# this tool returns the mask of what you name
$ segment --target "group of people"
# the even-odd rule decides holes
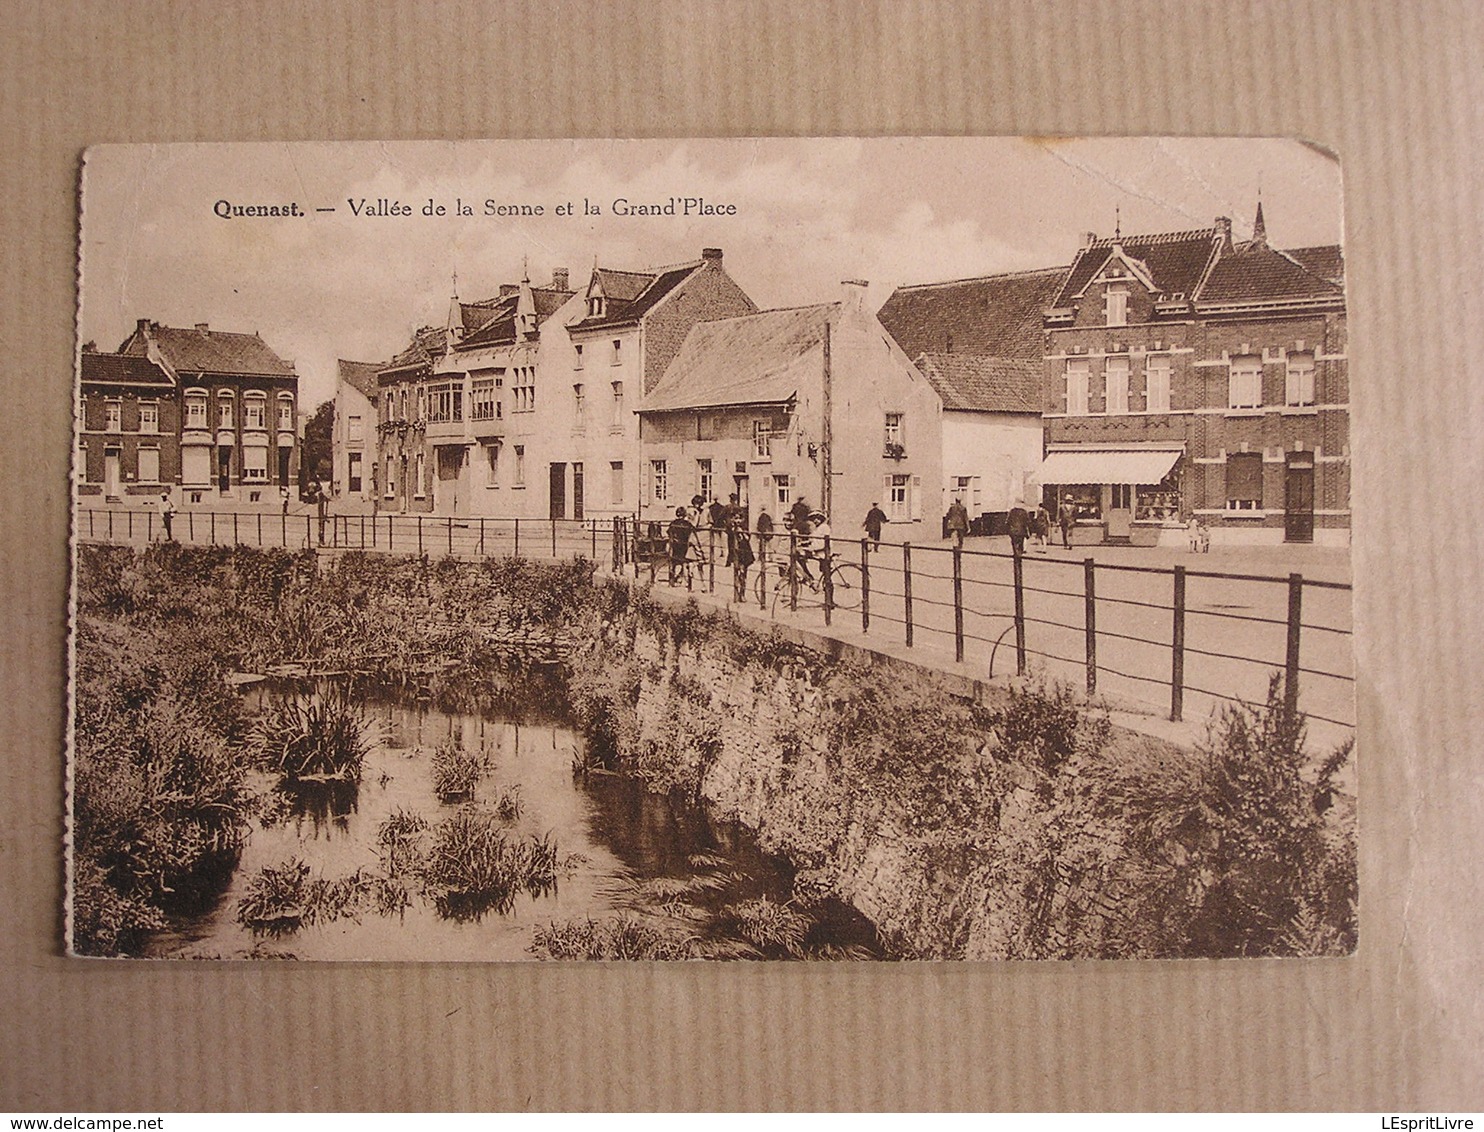
[[[759,509],[754,525],[749,523],[748,509],[740,504],[738,495],[732,494],[725,505],[713,499],[708,506],[702,495],[693,497],[689,507],[679,506],[666,531],[668,545],[669,583],[676,584],[689,566],[699,561],[694,538],[701,529],[724,532],[725,566],[732,568],[735,597],[739,602],[745,599],[749,571],[759,557],[766,558],[775,533],[775,522],[765,506]],[[800,497],[783,517],[784,530],[790,538],[790,552],[805,585],[817,584],[812,566],[825,573],[824,547],[832,534],[827,515]],[[877,504],[863,526],[877,543],[886,517]],[[752,533],[758,538],[755,551]]]

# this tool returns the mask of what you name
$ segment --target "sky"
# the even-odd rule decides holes
[[[1232,217],[1237,239],[1248,237],[1260,193],[1270,242],[1279,248],[1342,243],[1340,168],[1333,156],[1304,143],[1280,139],[1159,139],[884,138],[366,143],[238,143],[92,147],[84,163],[79,338],[115,350],[141,317],[171,325],[260,333],[270,347],[297,366],[306,409],[333,395],[337,358],[382,362],[404,347],[418,326],[445,324],[451,296],[484,299],[525,273],[539,286],[562,266],[580,290],[594,265],[637,270],[696,260],[702,247],[722,247],[728,274],[764,309],[834,300],[844,278],[866,279],[876,307],[899,285],[1069,264],[1086,232],[1134,234],[1208,227],[1219,214]],[[411,215],[356,215],[349,202],[385,199],[411,207]],[[301,216],[217,216],[230,206],[297,206]],[[620,197],[632,205],[676,203],[677,215],[614,215]],[[486,215],[486,204],[541,206],[541,217]],[[682,215],[686,197],[719,209],[708,215]],[[423,215],[430,198],[445,214]],[[459,198],[474,215],[455,214]]]

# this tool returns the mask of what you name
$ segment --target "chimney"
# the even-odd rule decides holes
[[[841,281],[843,308],[849,312],[856,313],[864,311],[868,285],[868,281],[861,279],[847,279]]]
[[[195,324],[195,329],[197,333],[203,336],[209,336],[209,324],[204,322],[199,322]]]
[[[1086,248],[1091,247],[1095,242],[1097,238],[1095,231],[1086,231],[1084,234],[1084,240],[1083,247]]]
[[[569,278],[568,268],[564,267],[554,268],[552,274],[551,288],[556,290],[563,291],[568,290]]]
[[[146,318],[140,318],[136,320],[136,331],[141,334],[144,334],[150,327],[150,321]]]
[[[1214,221],[1223,251],[1232,251],[1232,222],[1229,217],[1219,216]]]
[[[713,262],[719,266],[723,258],[723,252],[721,248],[710,247],[701,249],[701,257],[703,261]]]

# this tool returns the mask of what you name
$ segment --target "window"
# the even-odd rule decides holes
[[[278,402],[278,418],[277,429],[282,432],[294,432],[294,411],[292,398],[287,396],[280,396]]]
[[[394,394],[391,392],[385,392],[384,397],[383,416],[385,421],[388,422],[394,419]]]
[[[425,470],[425,458],[424,453],[418,452],[415,457],[414,470],[413,494],[415,498],[424,498]]]
[[[1233,453],[1228,456],[1226,467],[1226,505],[1229,510],[1258,510],[1262,504],[1262,481],[1263,477],[1262,456],[1258,453]]]
[[[1128,292],[1126,286],[1118,285],[1111,285],[1106,288],[1104,293],[1105,305],[1105,324],[1110,327],[1119,327],[1127,325],[1127,308]]]
[[[1229,381],[1229,407],[1233,409],[1243,409],[1260,408],[1262,404],[1262,367],[1260,358],[1254,354],[1232,358]]]
[[[1181,507],[1178,469],[1173,469],[1159,485],[1140,486],[1137,491],[1135,519],[1148,521],[1178,521]]]
[[[886,477],[887,512],[889,520],[895,522],[903,522],[910,521],[910,476],[893,474]]]
[[[153,434],[159,432],[159,410],[157,402],[149,401],[141,401],[139,405],[139,432]]]
[[[579,429],[583,428],[585,423],[585,399],[584,386],[580,383],[575,383],[573,387],[574,395],[574,416],[575,426]]]
[[[260,445],[243,448],[242,453],[243,462],[242,477],[245,482],[266,482],[268,478],[268,447]]]
[[[753,420],[753,436],[754,458],[760,461],[766,461],[771,459],[772,422],[768,420]]]
[[[219,396],[218,405],[218,427],[222,429],[231,429],[234,424],[233,404],[230,395]]]
[[[612,428],[619,431],[625,426],[624,411],[624,390],[622,381],[614,381],[612,385],[613,402],[612,407],[613,412],[612,421]]]
[[[122,432],[121,412],[122,408],[121,402],[114,400],[105,402],[105,431],[112,432]]]
[[[517,445],[514,450],[515,455],[514,486],[522,488],[525,484],[525,446]]]
[[[588,313],[589,317],[602,317],[604,313],[604,298],[599,294],[588,299]]]
[[[903,420],[903,413],[885,413],[884,437],[885,454],[889,456],[900,456],[905,454]]]
[[[622,362],[622,339],[614,339],[612,342],[612,365],[620,365]]]
[[[1146,380],[1146,410],[1150,412],[1168,412],[1170,408],[1170,391],[1171,357],[1162,355],[1151,355],[1146,358],[1145,376]]]
[[[500,466],[499,462],[500,446],[496,444],[484,445],[484,451],[487,463],[486,476],[486,488],[495,488],[499,487],[499,478]]]
[[[141,447],[138,451],[138,480],[142,483],[160,483],[160,450],[156,448],[145,448]]]
[[[470,394],[470,420],[480,421],[495,419],[495,379],[492,377],[472,378]]]
[[[651,476],[653,492],[653,500],[657,503],[665,503],[669,498],[668,469],[667,460],[651,460]]]
[[[511,409],[515,412],[534,412],[535,392],[535,384],[534,367],[521,366],[515,368],[512,382],[513,404]]]
[[[696,419],[698,440],[711,440],[716,438],[717,424],[716,417],[711,414],[699,414]]]
[[[785,511],[792,505],[793,499],[791,477],[786,474],[774,474],[773,479],[775,504],[780,514]]]
[[[981,476],[956,476],[950,486],[952,497],[961,500],[970,514],[975,515],[980,514],[982,505],[981,492]]]
[[[624,466],[621,461],[610,462],[610,504],[618,505],[623,503],[624,493],[623,476]]]
[[[1110,357],[1105,360],[1104,372],[1105,380],[1105,411],[1109,414],[1127,414],[1129,385],[1130,359],[1125,356],[1120,357]]]
[[[347,419],[347,440],[352,443],[364,441],[363,428],[361,415],[350,415]]]
[[[207,429],[206,410],[207,402],[204,395],[188,395],[185,402],[186,414],[185,428]]]
[[[697,459],[697,492],[703,499],[710,501],[714,496],[714,485],[713,464],[711,459]]]
[[[422,386],[418,386],[416,390],[416,420],[428,420],[427,399],[427,390]]]
[[[348,459],[347,490],[353,493],[360,493],[363,488],[363,455],[359,452],[351,452]]]
[[[244,425],[246,429],[266,430],[266,401],[260,397],[255,398],[249,397],[244,399]]]
[[[394,498],[396,491],[396,484],[395,461],[389,459],[386,463],[386,481],[384,493],[384,497],[388,499]],[[389,399],[391,394],[387,394]]]
[[[1069,358],[1066,362],[1065,376],[1066,384],[1066,411],[1068,415],[1088,415],[1088,405],[1089,361],[1085,358]]]
[[[1311,406],[1315,404],[1314,368],[1314,357],[1312,353],[1293,353],[1288,356],[1286,376],[1286,402],[1288,406],[1297,407]]]
[[[574,348],[575,350],[575,356],[574,369],[580,370],[584,368],[583,344],[576,344]]]
[[[463,392],[462,381],[431,386],[426,390],[428,423],[440,423],[459,422],[463,420]],[[419,390],[420,409],[423,399],[423,391]]]

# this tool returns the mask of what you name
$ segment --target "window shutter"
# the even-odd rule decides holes
[[[914,475],[911,479],[909,502],[911,518],[915,521],[922,519],[921,477]]]
[[[885,508],[889,510],[891,506],[892,475],[888,474],[883,476],[883,483],[881,495],[881,502]]]

